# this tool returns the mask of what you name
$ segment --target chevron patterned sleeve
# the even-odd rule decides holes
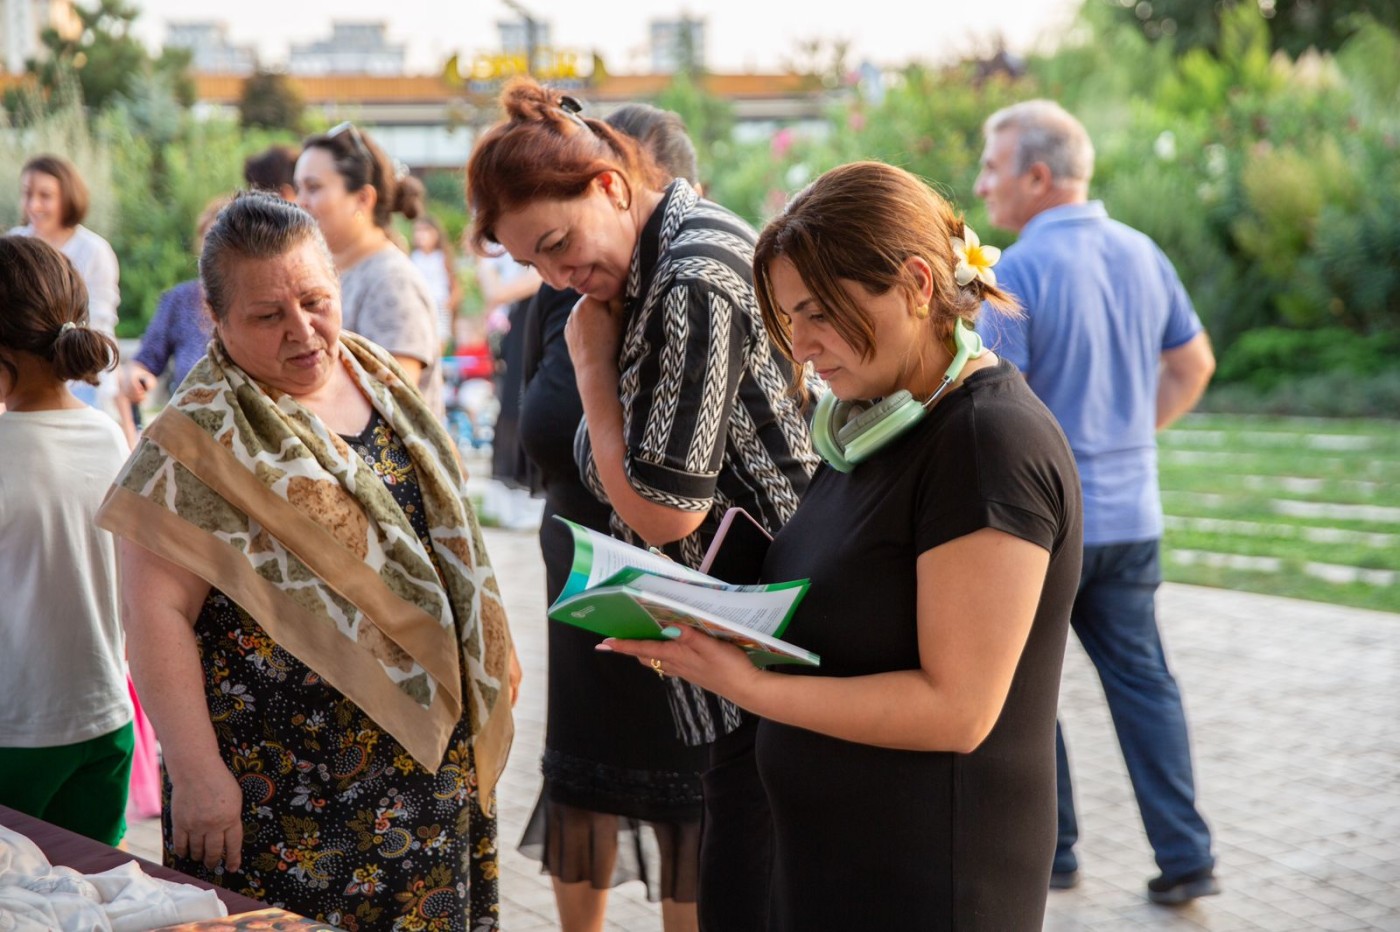
[[[624,392],[623,403],[628,453],[626,466],[634,488],[646,499],[684,511],[709,510],[725,454],[728,425],[744,372],[745,316],[737,312],[720,283],[682,278],[662,296],[657,311],[648,321],[646,339],[652,350],[640,358],[623,382],[633,390]]]

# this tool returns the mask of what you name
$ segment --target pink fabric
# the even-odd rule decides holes
[[[151,818],[161,815],[161,781],[158,756],[158,747],[154,731],[148,719],[144,714],[133,683],[128,675],[127,683],[134,710],[133,728],[135,737],[128,806],[129,815],[136,818]]]

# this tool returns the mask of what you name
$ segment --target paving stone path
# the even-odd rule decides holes
[[[1167,584],[1159,597],[1164,639],[1188,706],[1202,808],[1215,832],[1223,894],[1180,909],[1152,906],[1143,897],[1144,881],[1155,872],[1096,677],[1076,641],[1069,646],[1061,708],[1074,760],[1081,826],[1081,886],[1050,895],[1045,929],[1060,932],[1136,930],[1377,930],[1400,932],[1400,616],[1221,590]],[[508,932],[538,932],[557,928],[549,882],[513,848],[539,788],[538,761],[544,733],[545,640],[542,566],[534,533],[487,530],[488,547],[501,578],[527,677],[517,715],[517,739],[500,793],[502,856],[502,928]],[[635,883],[615,890],[609,910],[609,931],[660,930],[659,912]],[[133,826],[132,850],[158,857],[159,825],[153,821]]]

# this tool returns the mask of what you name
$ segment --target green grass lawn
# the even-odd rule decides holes
[[[1202,415],[1189,417],[1159,437],[1161,486],[1168,526],[1164,539],[1164,572],[1170,581],[1224,587],[1400,613],[1400,422],[1275,418],[1252,416]]]

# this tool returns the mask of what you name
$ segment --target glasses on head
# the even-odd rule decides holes
[[[371,165],[375,164],[375,160],[358,128],[350,121],[344,121],[334,127],[327,132],[326,137],[332,140],[343,133],[347,133],[358,155]]]

